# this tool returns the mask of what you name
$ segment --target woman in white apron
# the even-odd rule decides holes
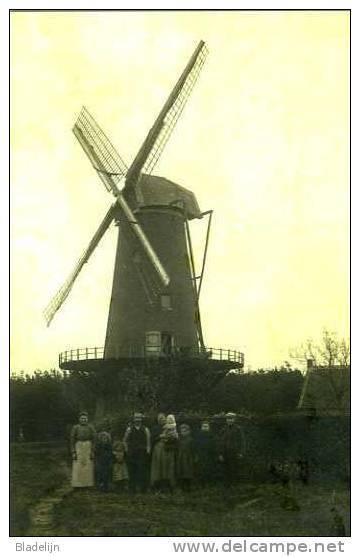
[[[79,423],[73,426],[71,433],[71,441],[70,439],[72,458],[72,469],[71,486],[75,488],[82,487],[90,487],[94,486],[94,452],[96,432],[93,426],[88,423],[88,416],[87,412],[81,412],[79,416]]]

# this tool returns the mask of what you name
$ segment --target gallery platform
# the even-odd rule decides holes
[[[86,372],[106,370],[121,370],[121,368],[137,367],[148,368],[168,365],[183,366],[189,369],[193,368],[198,370],[205,369],[216,371],[228,371],[244,368],[244,354],[239,351],[221,348],[177,348],[165,353],[161,351],[150,351],[148,347],[136,345],[138,346],[130,346],[126,349],[119,350],[116,356],[105,357],[104,347],[80,348],[68,350],[59,354],[59,367],[64,370]]]

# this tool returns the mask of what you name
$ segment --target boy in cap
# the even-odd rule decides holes
[[[95,455],[95,475],[96,485],[98,489],[107,492],[111,483],[113,458],[112,449],[112,442],[110,433],[102,428],[101,429],[96,436]]]

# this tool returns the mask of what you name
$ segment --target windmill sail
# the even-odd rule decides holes
[[[183,109],[202,68],[208,52],[204,42],[200,41],[144,142],[133,162],[129,169],[111,142],[87,109],[83,107],[73,127],[73,131],[83,149],[106,188],[110,192],[116,197],[116,202],[109,210],[86,250],[78,262],[74,270],[44,311],[48,325],[69,294],[74,283],[84,264],[86,263],[115,216],[119,220],[125,221],[128,232],[125,236],[129,235],[137,253],[137,245],[142,246],[139,250],[141,263],[137,268],[141,279],[146,281],[145,287],[150,303],[153,296],[159,292],[161,287],[168,286],[170,279],[167,273],[127,201],[131,202],[127,193],[135,194],[137,200],[141,198],[138,185],[141,173],[151,173],[157,162]],[[120,181],[125,178],[124,196],[118,187]]]
[[[148,304],[154,305],[163,289],[157,278],[156,272],[153,266],[147,257],[144,255],[143,250],[139,250],[137,247],[136,237],[134,235],[133,228],[125,222],[120,222],[121,232],[121,237],[125,239],[124,245],[127,252],[128,258],[131,261],[133,270],[142,284],[143,290]]]
[[[107,190],[116,195],[118,193],[117,186],[123,176],[124,178],[128,171],[128,167],[116,150],[112,143],[85,107],[82,107],[81,111],[77,119],[73,128],[73,132],[79,141],[81,145],[104,184]]]
[[[71,274],[44,310],[44,315],[48,326],[49,326],[56,312],[58,311],[69,294],[76,279],[85,263],[87,263],[90,256],[96,248],[101,239],[108,228],[113,219],[117,204],[115,202],[110,208],[92,239],[89,245],[80,258]]]
[[[138,154],[131,165],[126,178],[125,187],[136,187],[137,182],[141,172],[146,173],[151,173],[161,154],[166,144],[175,125],[179,118],[188,99],[205,61],[208,51],[204,41],[200,42],[174,88],[144,142]]]
[[[170,280],[168,275],[137,220],[131,209],[123,196],[117,187],[117,185],[127,169],[125,164],[117,153],[111,142],[95,121],[87,110],[83,108],[73,130],[88,157],[108,190],[112,192],[117,199],[118,204],[122,210],[124,219],[130,223],[136,236],[156,270],[159,278],[163,286],[167,286]]]

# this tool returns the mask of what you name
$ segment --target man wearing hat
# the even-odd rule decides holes
[[[123,439],[129,475],[129,487],[131,492],[135,493],[139,491],[145,493],[148,483],[148,477],[149,457],[151,449],[150,431],[143,423],[143,415],[139,412],[135,412],[133,416],[133,421],[127,429]]]
[[[243,429],[235,423],[236,415],[235,413],[230,412],[225,415],[226,423],[220,434],[219,451],[219,460],[224,464],[224,476],[225,484],[228,488],[237,482],[239,475],[239,468],[241,464],[241,460],[245,454],[245,437]]]

